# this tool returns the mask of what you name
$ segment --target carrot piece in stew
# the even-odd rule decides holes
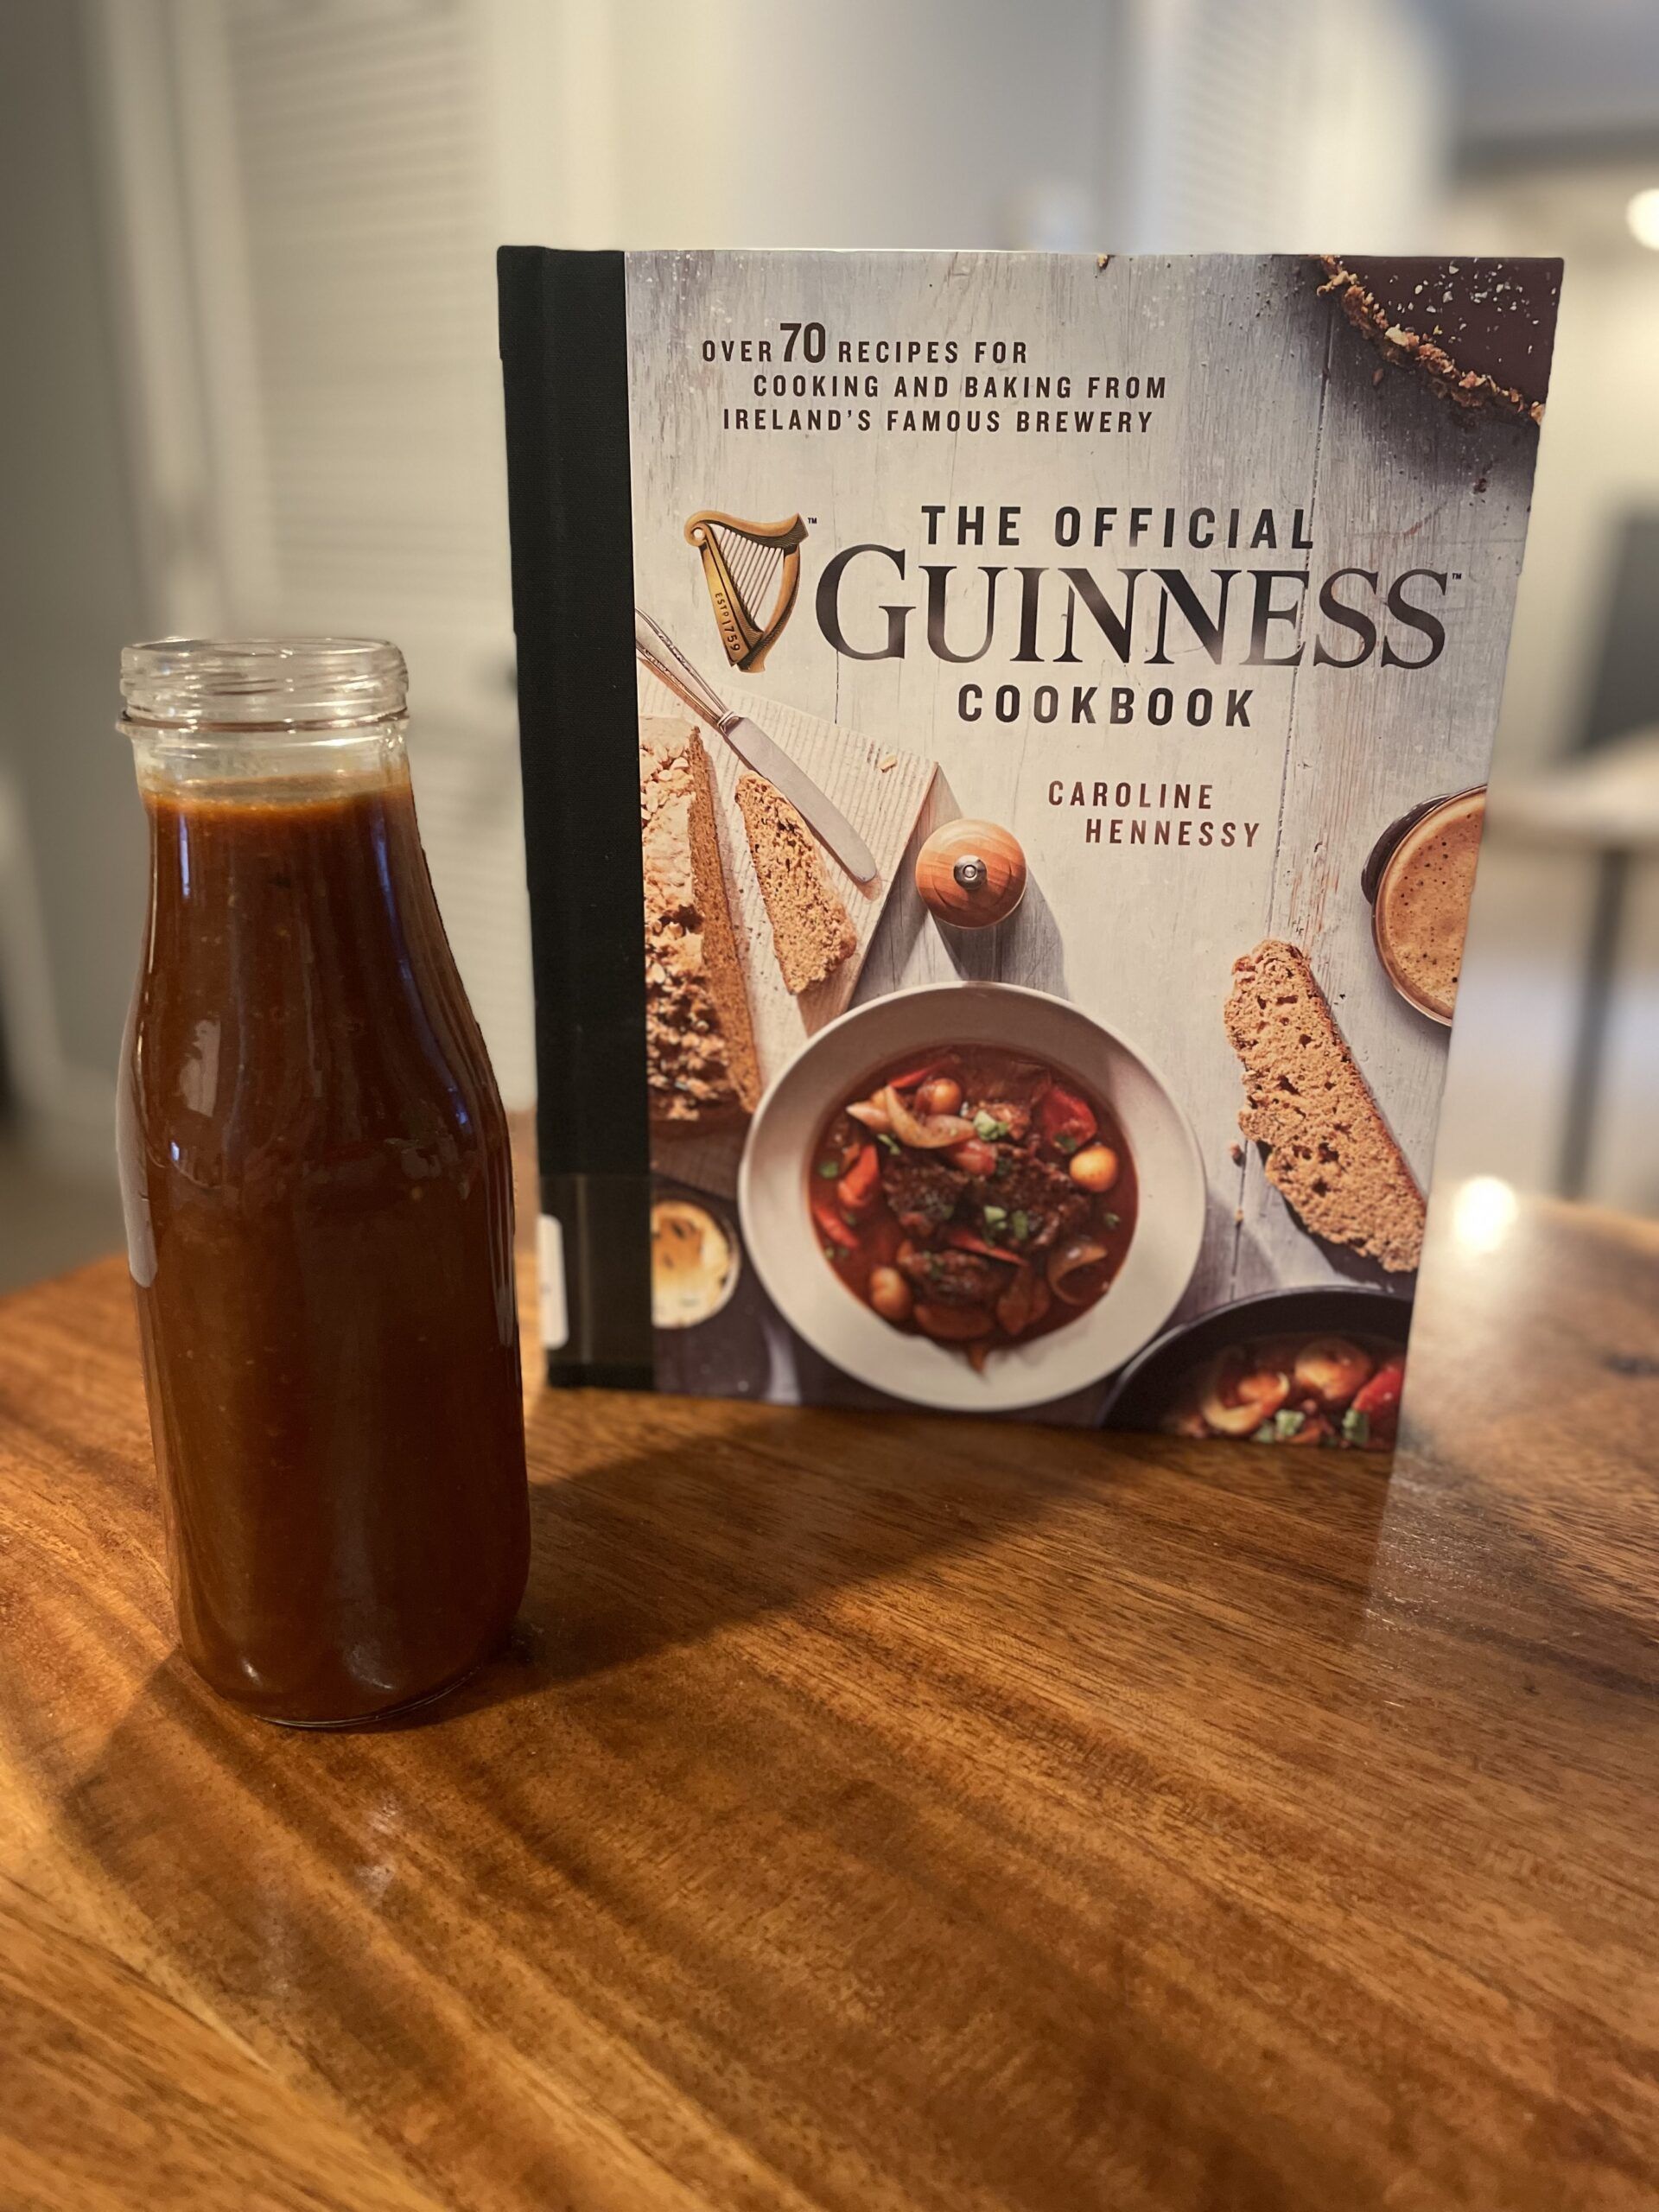
[[[889,1086],[896,1090],[907,1090],[918,1086],[936,1073],[943,1064],[936,1059],[918,1068],[886,1079]]]
[[[876,1146],[867,1143],[861,1147],[856,1157],[838,1179],[835,1193],[841,1212],[849,1220],[858,1220],[869,1212],[880,1196],[880,1160]]]
[[[813,1219],[827,1243],[843,1251],[855,1252],[860,1249],[860,1240],[857,1235],[843,1220],[836,1205],[828,1194],[814,1192],[810,1200],[810,1209]]]
[[[965,1227],[953,1226],[946,1230],[944,1241],[952,1248],[1019,1266],[1023,1263],[1019,1254],[991,1243]]]

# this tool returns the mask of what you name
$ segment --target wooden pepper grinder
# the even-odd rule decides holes
[[[1028,872],[1023,849],[1009,830],[988,821],[963,818],[944,825],[927,838],[918,856],[915,869],[916,889],[938,921],[959,928],[980,928],[998,923],[1014,912],[1025,895]]]

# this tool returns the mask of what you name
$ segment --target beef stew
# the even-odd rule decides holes
[[[825,1258],[844,1284],[892,1327],[960,1349],[976,1370],[994,1353],[1069,1324],[1103,1296],[1127,1257],[1139,1198],[1133,1158],[1111,1110],[1068,1074],[1027,1055],[979,1046],[942,1048],[880,1075],[836,1110],[821,1134],[808,1166],[808,1203]]]
[[[1252,1338],[1229,1348],[1190,1374],[1163,1426],[1168,1433],[1193,1438],[1229,1437],[1261,1442],[1342,1449],[1389,1451],[1395,1440],[1406,1358],[1400,1345],[1374,1338],[1303,1334]]]

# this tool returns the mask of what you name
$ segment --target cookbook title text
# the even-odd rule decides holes
[[[1361,566],[1338,567],[1319,579],[1304,559],[1314,549],[1305,509],[1061,505],[1033,528],[1022,506],[923,504],[913,547],[868,540],[840,548],[823,566],[815,591],[817,626],[836,653],[860,661],[899,660],[924,650],[943,663],[1075,665],[1106,660],[1155,670],[1203,653],[1216,668],[1364,667],[1413,671],[1432,666],[1446,647],[1444,609],[1454,574],[1420,565],[1389,573]],[[1073,684],[1070,715],[1058,685],[1001,685],[987,699],[983,685],[968,683],[958,696],[960,718],[1103,721],[1138,719],[1133,695]],[[1186,693],[1185,720],[1249,727],[1249,690],[1217,694],[1204,687]],[[1159,556],[1190,549],[1219,556],[1197,573]],[[1058,559],[1033,562],[1017,557],[1034,543],[1052,546]],[[1154,721],[1174,718],[1173,690],[1157,699]],[[1122,548],[1128,559],[1079,561],[1075,555]],[[972,558],[981,550],[1013,554],[1010,560]]]

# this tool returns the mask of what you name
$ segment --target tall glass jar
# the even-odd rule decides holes
[[[505,1635],[524,1590],[529,1541],[507,1128],[483,1043],[445,937],[419,840],[404,747],[405,669],[395,647],[357,639],[139,644],[123,653],[124,715],[149,829],[151,890],[118,1097],[119,1160],[171,1578],[185,1653],[217,1691],[268,1719],[301,1726],[346,1725],[437,1696],[473,1671]]]

